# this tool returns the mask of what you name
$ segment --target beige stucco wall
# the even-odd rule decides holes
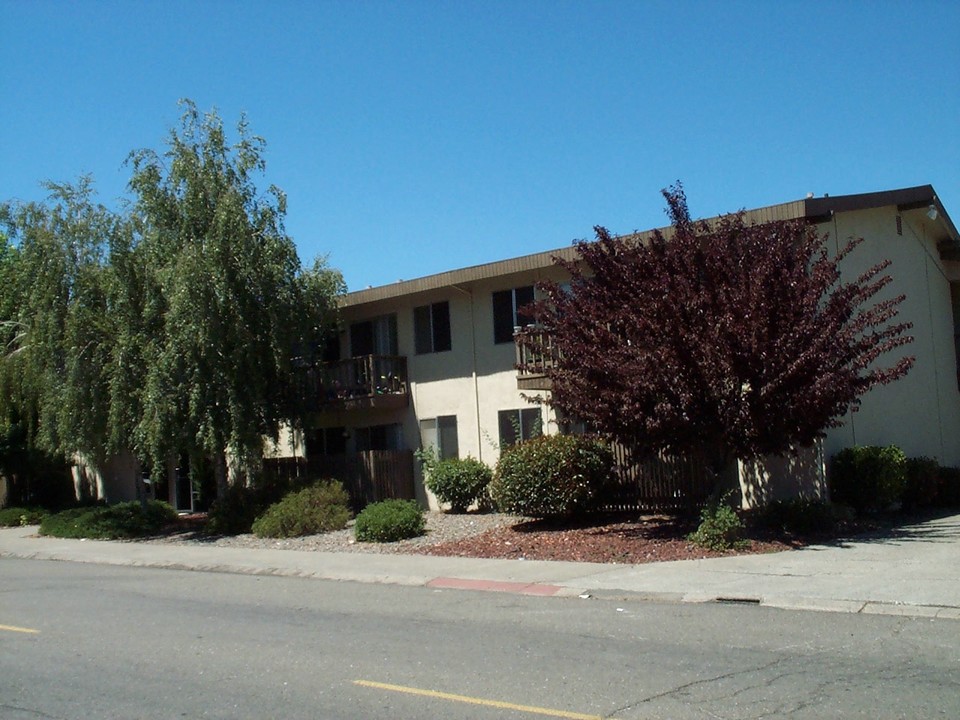
[[[746,509],[762,508],[772,502],[798,498],[814,501],[828,500],[825,457],[822,444],[818,443],[813,447],[800,449],[796,454],[783,457],[769,457],[757,462],[737,461],[741,495],[741,508]]]
[[[123,453],[97,464],[79,454],[74,457],[74,464],[71,468],[71,474],[73,478],[75,494],[78,499],[89,498],[114,503],[138,500],[137,486],[141,478],[141,468],[139,463],[131,453]],[[150,487],[146,487],[144,492],[151,493]]]
[[[822,495],[822,466],[838,450],[856,444],[897,444],[910,456],[927,455],[947,465],[960,465],[960,392],[957,387],[954,305],[959,300],[960,264],[942,263],[923,209],[902,212],[902,235],[897,235],[896,207],[838,213],[819,229],[829,233],[835,248],[853,235],[865,240],[843,263],[843,272],[851,279],[876,263],[889,258],[894,283],[884,291],[884,297],[906,293],[901,318],[913,323],[915,341],[906,351],[917,358],[910,375],[893,384],[875,389],[864,398],[861,410],[844,418],[842,427],[829,431],[818,460],[768,462],[762,467],[740,467],[745,489],[763,475],[768,481],[767,496],[748,499],[753,503],[781,497],[799,488],[808,496]],[[547,278],[561,281],[567,278],[561,269],[554,267],[520,272],[344,308],[341,356],[349,357],[349,323],[396,312],[399,354],[407,357],[410,397],[409,407],[393,410],[329,411],[316,415],[316,427],[357,427],[401,423],[406,448],[420,447],[419,420],[451,415],[457,416],[459,455],[477,457],[492,467],[498,458],[498,411],[531,407],[517,387],[514,344],[493,342],[492,292],[533,284]],[[413,308],[442,301],[450,302],[452,350],[446,352],[417,355],[414,350]],[[275,450],[277,454],[303,453],[302,439],[291,445],[287,436]],[[556,432],[555,418],[544,409],[544,431]],[[436,502],[424,494],[421,499],[436,508]],[[798,486],[798,468],[806,481]]]
[[[407,358],[410,403],[407,408],[394,410],[328,411],[316,416],[316,427],[339,427],[355,428],[382,424],[401,423],[406,447],[414,450],[421,446],[420,420],[456,415],[459,452],[461,457],[472,456],[493,467],[499,456],[498,433],[498,411],[533,407],[518,391],[514,343],[494,344],[492,292],[533,284],[544,277],[562,278],[557,270],[521,273],[463,286],[443,288],[384,302],[346,308],[343,314],[342,357],[349,356],[349,326],[353,322],[392,313],[397,315],[398,353]],[[445,301],[450,303],[451,351],[415,354],[413,312],[415,307]],[[555,432],[556,426],[550,413],[544,409],[544,432]],[[438,504],[421,486],[422,500],[434,508]]]
[[[884,259],[891,259],[892,265],[887,271],[894,280],[879,297],[907,296],[901,307],[901,319],[914,323],[910,332],[915,341],[902,352],[916,357],[915,365],[907,376],[889,385],[875,388],[864,397],[860,411],[845,416],[843,427],[828,432],[825,444],[827,458],[847,446],[898,444],[908,456],[930,456],[945,465],[960,466],[960,391],[958,387],[951,290],[945,266],[931,237],[930,221],[922,210],[901,213],[903,235],[896,233],[896,207],[878,209],[838,214],[824,229],[829,230],[832,240],[843,242],[850,236],[863,237],[865,241],[842,263],[843,273],[851,278]]]

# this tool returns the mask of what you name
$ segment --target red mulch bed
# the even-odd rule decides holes
[[[663,515],[616,514],[600,516],[578,522],[532,521],[494,530],[477,536],[417,550],[419,554],[466,557],[572,561],[604,563],[641,563],[710,558],[745,554],[778,552],[847,535],[860,529],[847,527],[832,536],[795,536],[774,538],[760,530],[749,531],[745,547],[719,552],[704,549],[687,540],[686,536],[697,528],[697,520]]]

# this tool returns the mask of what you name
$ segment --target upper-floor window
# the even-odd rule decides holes
[[[415,352],[421,354],[447,351],[451,350],[451,331],[449,302],[446,301],[414,308]]]
[[[519,312],[534,301],[534,287],[530,285],[508,290],[493,292],[494,341],[498,344],[512,342],[515,328],[527,325],[533,322],[532,318]]]
[[[397,328],[397,321],[396,314],[389,314],[363,321],[355,322],[350,325],[350,349],[351,357],[358,357],[368,355],[398,355]]]

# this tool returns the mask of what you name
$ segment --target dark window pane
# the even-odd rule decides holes
[[[433,352],[441,352],[451,350],[451,331],[449,302],[436,303],[432,306]]]
[[[499,439],[500,447],[501,451],[506,448],[517,443],[518,439],[517,434],[519,422],[519,414],[517,410],[498,411]]]
[[[372,449],[372,442],[370,428],[357,428],[355,431],[355,446],[357,451],[360,452],[368,451]]]
[[[533,286],[526,286],[515,289],[516,326],[524,326],[533,324],[534,320],[532,315],[522,313],[521,310],[534,302],[534,290]]]
[[[324,431],[324,436],[326,448],[326,455],[337,455],[346,453],[346,437],[345,428],[340,427],[328,428]]]
[[[444,416],[437,418],[437,430],[440,459],[456,458],[459,456],[457,426],[456,416]]]
[[[494,339],[495,343],[499,344],[513,341],[514,324],[513,307],[513,294],[512,290],[493,292],[493,305]]]
[[[340,352],[340,338],[336,328],[331,328],[325,338],[323,346],[322,357],[323,362],[336,362],[341,359]]]
[[[378,319],[377,337],[376,350],[377,354],[386,355],[398,355],[397,322],[396,314],[391,314]]]
[[[324,430],[316,430],[314,431],[309,431],[305,433],[305,446],[307,457],[311,459],[325,454],[324,441]]]
[[[350,327],[350,341],[351,357],[355,357],[374,354],[374,327],[371,321],[353,323]]]
[[[542,429],[541,414],[539,406],[536,408],[525,408],[520,411],[520,419],[522,439],[525,440],[542,435]]]
[[[415,350],[416,354],[422,354],[432,352],[432,339],[430,306],[422,306],[414,309]]]

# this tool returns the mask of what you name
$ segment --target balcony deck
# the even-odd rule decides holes
[[[546,352],[538,352],[520,342],[520,328],[515,331],[516,364],[518,371],[517,382],[519,390],[552,390],[552,381],[547,375],[547,371],[555,367],[559,358],[559,350],[553,346],[549,335],[543,332],[528,328],[522,332],[533,337],[541,346],[546,348]]]
[[[374,408],[385,409],[408,407],[409,402],[407,360],[405,356],[366,355],[313,367],[307,370],[306,392],[313,410],[322,412],[326,410],[358,410]]]

